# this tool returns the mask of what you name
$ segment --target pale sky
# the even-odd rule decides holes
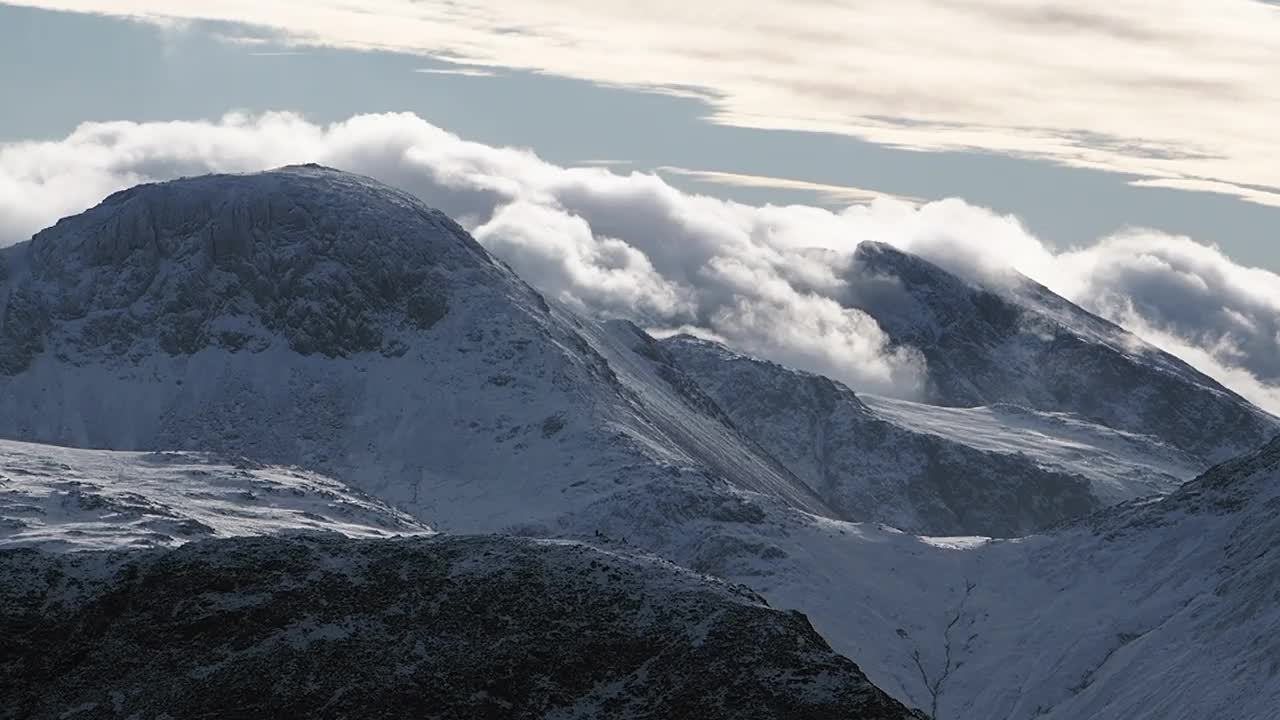
[[[714,120],[725,124],[849,134],[877,142],[926,149],[982,149],[1054,158],[1062,163],[1130,172],[1167,186],[1221,189],[1274,205],[1280,201],[1280,153],[1275,146],[1273,119],[1280,115],[1280,87],[1273,74],[1280,65],[1280,15],[1274,6],[1254,0],[1116,0],[1067,4],[1018,0],[805,0],[722,1],[542,0],[538,2],[371,0],[356,5],[338,0],[190,0],[180,3],[145,0],[31,0],[18,4],[150,18],[213,19],[269,26],[275,33],[230,30],[227,38],[252,47],[281,32],[294,43],[423,53],[491,67],[521,68],[619,86],[675,92],[711,100]]]

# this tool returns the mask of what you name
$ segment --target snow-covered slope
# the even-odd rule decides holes
[[[1124,505],[1056,533],[1013,541],[943,546],[935,542],[907,540],[895,555],[894,573],[910,577],[935,602],[931,608],[897,604],[868,582],[845,588],[849,594],[866,598],[867,606],[851,609],[839,648],[889,660],[869,673],[873,679],[891,674],[909,678],[913,669],[910,645],[922,642],[944,647],[950,637],[952,665],[939,706],[939,717],[1078,718],[1269,718],[1280,705],[1280,597],[1280,512],[1280,441],[1261,451],[1215,468],[1160,502]],[[844,548],[861,561],[871,561],[883,548]],[[944,664],[934,647],[930,678],[937,678]],[[888,626],[905,628],[910,644],[887,632]],[[873,617],[886,625],[876,630],[857,625]],[[918,688],[899,697],[925,698]]]
[[[1061,413],[1047,413],[1009,406],[960,409],[856,395],[840,383],[734,352],[718,344],[684,335],[660,341],[676,365],[699,383],[738,427],[801,478],[846,520],[883,522],[908,531],[930,534],[1018,535],[1036,531],[1118,501],[1168,492],[1197,473],[1199,462],[1153,437],[1113,430]]]
[[[579,544],[482,537],[359,541],[309,536],[305,538],[243,538],[195,542],[174,550],[60,554],[23,550],[0,550],[0,718],[255,718],[260,717],[601,719],[662,718],[907,720],[916,716],[872,686],[852,662],[834,653],[801,615],[771,609],[755,594],[648,557],[599,550]]]
[[[635,348],[652,341],[625,324],[599,325],[550,306],[449,219],[412,197],[368,179],[311,165],[243,176],[209,176],[133,188],[0,253],[6,269],[0,288],[0,398],[0,437],[87,447],[144,450],[195,450],[241,455],[270,464],[296,464],[341,478],[441,529],[484,531],[553,525],[558,515],[637,483],[718,482],[761,492],[820,514],[831,513],[810,489],[723,421],[694,387],[669,383]]]
[[[987,407],[961,408],[930,405],[864,394],[861,398],[877,417],[914,432],[932,435],[987,452],[1022,456],[1044,467],[1049,467],[1088,478],[1093,494],[1106,505],[1140,497],[1166,494],[1197,474],[1202,468],[1198,459],[1153,436],[1105,427],[1068,413],[1039,411],[1014,405],[1002,404]]]
[[[131,452],[73,449],[0,440],[0,547],[32,546],[53,549],[117,549],[176,545],[198,539],[311,531],[337,532],[347,536],[375,538],[431,533],[430,529],[408,515],[353,490],[342,482],[301,469],[266,466],[243,459],[218,458],[194,452]]]
[[[1206,466],[1258,447],[1280,432],[1280,422],[1174,356],[1157,349],[1119,327],[1085,311],[1029,279],[1016,275],[979,283],[963,279],[923,259],[881,243],[862,242],[850,267],[848,304],[870,313],[895,343],[919,349],[928,364],[927,402],[965,407],[1006,403],[1047,411],[1068,412],[1105,426],[1154,436],[1201,459]]]
[[[1280,705],[1280,595],[1280,443],[1279,439],[1261,451],[1213,469],[1163,499],[1128,502],[1047,534],[1006,540],[919,537],[881,526],[827,520],[780,506],[767,497],[702,494],[679,499],[691,511],[677,518],[663,513],[665,498],[645,496],[639,487],[624,502],[603,503],[585,512],[580,524],[601,527],[603,545],[641,545],[689,567],[751,585],[776,607],[801,609],[838,652],[854,658],[873,683],[909,705],[930,711],[941,720],[960,718],[1135,720],[1214,718],[1269,720]]]

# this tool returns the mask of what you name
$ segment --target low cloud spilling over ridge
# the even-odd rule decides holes
[[[860,390],[913,397],[927,372],[916,352],[891,348],[875,320],[836,301],[845,294],[847,260],[859,241],[872,238],[918,253],[962,274],[989,276],[1013,267],[1172,352],[1274,413],[1280,411],[1280,275],[1237,265],[1212,246],[1156,233],[1130,232],[1057,254],[1027,232],[1017,220],[955,199],[919,205],[884,197],[837,212],[809,206],[753,206],[681,192],[654,175],[554,166],[525,151],[467,142],[410,114],[361,115],[330,126],[317,126],[291,113],[227,116],[218,122],[87,123],[62,141],[0,144],[0,246],[19,242],[61,217],[89,208],[111,192],[142,182],[210,172],[245,172],[299,162],[317,162],[369,175],[413,192],[463,222],[481,242],[551,297],[586,313],[629,317],[657,331],[690,330],[722,339],[744,350],[835,377]]]

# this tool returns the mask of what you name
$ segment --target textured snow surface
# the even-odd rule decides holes
[[[1095,495],[1106,505],[1134,498],[1166,494],[1193,477],[1203,468],[1195,458],[1153,436],[1113,429],[1083,420],[1071,414],[1038,411],[1012,405],[968,408],[941,407],[864,394],[862,398],[876,416],[916,433],[932,435],[979,450],[1002,455],[1021,456],[1039,466],[1087,478]]]
[[[0,440],[0,547],[35,546],[51,549],[109,549],[175,545],[197,539],[303,531],[330,531],[353,537],[383,537],[431,533],[430,529],[406,514],[352,490],[348,485],[324,476],[294,468],[264,466],[251,461],[220,459],[199,453],[181,452],[140,453],[73,449]]]
[[[452,220],[408,195],[365,178],[309,165],[247,176],[213,175],[133,188],[111,195],[101,204],[41,232],[1,256],[11,288],[2,302],[3,337],[10,340],[0,351],[0,372],[21,372],[43,350],[75,363],[92,358],[135,358],[158,351],[182,356],[207,347],[256,351],[281,342],[303,355],[343,356],[362,351],[399,352],[398,335],[429,328],[449,311],[451,287],[461,278],[535,297],[502,268]]]
[[[610,719],[668,718],[905,720],[916,716],[872,686],[853,663],[833,652],[801,615],[772,609],[756,594],[649,557],[605,551],[574,543],[483,537],[359,541],[315,536],[307,538],[249,538],[196,542],[174,550],[60,554],[21,550],[0,551],[0,697],[0,718],[271,717]]]
[[[936,652],[950,641],[952,664],[939,705],[939,717],[1080,718],[1269,718],[1280,705],[1280,552],[1280,441],[1258,453],[1211,470],[1162,501],[1122,505],[1050,535],[949,550],[925,542],[895,556],[894,572],[918,577],[933,607],[915,607],[906,612],[883,597],[865,618],[876,617],[907,630],[908,642],[884,632],[879,640],[866,637],[839,648],[849,653],[861,646],[861,658],[896,656],[896,661],[869,674],[883,683],[882,673],[909,677],[914,665],[910,645],[933,644],[931,679],[946,665]],[[873,549],[852,550],[859,559],[870,560]],[[870,582],[848,591],[874,593]],[[920,685],[909,696],[924,702]],[[883,651],[867,652],[876,643]]]

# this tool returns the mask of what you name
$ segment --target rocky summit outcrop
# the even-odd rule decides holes
[[[364,351],[396,352],[398,331],[430,328],[448,312],[451,285],[460,273],[499,278],[510,275],[448,217],[404,193],[356,176],[313,166],[298,166],[252,176],[215,175],[136,187],[112,195],[95,208],[38,233],[30,243],[5,252],[6,281],[11,287],[0,307],[0,372],[19,373],[44,349],[71,359],[108,355],[138,358],[155,351],[187,356],[209,346],[260,351],[281,340],[298,353],[336,357]]]
[[[394,718],[663,718],[829,720],[895,720],[919,717],[871,685],[852,662],[834,653],[800,613],[776,611],[747,589],[712,580],[651,557],[606,552],[579,544],[486,536],[370,541],[304,536],[203,541],[172,550],[54,555],[28,549],[0,551],[0,717],[7,718]]]

